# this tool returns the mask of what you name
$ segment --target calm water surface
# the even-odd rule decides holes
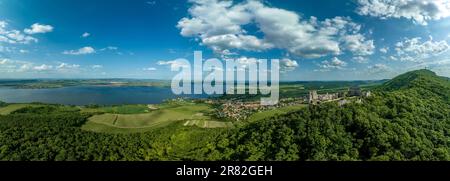
[[[170,88],[166,87],[119,87],[97,86],[77,86],[73,87],[68,87],[53,89],[17,89],[4,87],[0,87],[0,100],[9,103],[28,103],[32,102],[51,103],[71,105],[81,105],[96,104],[103,105],[126,104],[155,104],[163,102],[166,99],[170,99],[180,97],[188,97],[195,98],[208,97],[205,95],[185,95],[179,96],[173,94]]]

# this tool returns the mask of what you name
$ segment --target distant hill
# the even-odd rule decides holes
[[[428,94],[433,93],[438,95],[446,100],[450,103],[450,79],[446,77],[437,76],[436,73],[429,70],[422,69],[408,72],[400,75],[387,82],[380,86],[380,90],[384,91],[409,90],[414,90],[418,91],[423,94]]]
[[[421,69],[423,70],[417,70],[405,73],[400,75],[385,83],[381,86],[382,89],[386,91],[391,91],[401,89],[410,88],[414,86],[416,86],[415,82],[419,80],[430,79],[435,79],[439,77],[433,72],[429,70]]]

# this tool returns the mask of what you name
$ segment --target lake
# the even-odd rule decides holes
[[[19,89],[4,87],[0,87],[0,101],[11,103],[25,103],[36,102],[56,104],[75,105],[85,105],[92,104],[105,105],[128,104],[157,104],[162,102],[167,99],[182,97],[199,98],[207,97],[207,95],[174,95],[169,87],[125,87],[103,86],[76,86],[74,87],[69,87],[50,89]]]

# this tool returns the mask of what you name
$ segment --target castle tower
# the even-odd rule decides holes
[[[309,103],[313,103],[317,101],[318,99],[318,95],[316,90],[311,90],[313,91],[309,91],[309,96],[308,101],[309,99]]]

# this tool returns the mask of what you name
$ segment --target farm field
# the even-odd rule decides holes
[[[39,105],[31,104],[11,104],[4,107],[1,107],[0,110],[0,115],[7,115],[17,110],[27,107],[39,107]]]
[[[214,121],[200,120],[188,120],[182,125],[187,126],[196,126],[202,128],[222,128],[233,127],[233,123],[231,122]]]
[[[92,113],[96,113],[100,112],[103,113],[122,114],[131,114],[148,113],[149,111],[148,105],[138,104],[136,105],[125,105],[115,106],[95,107],[81,107],[81,112]]]
[[[104,113],[90,117],[88,122],[81,128],[85,130],[97,132],[119,133],[136,132],[143,132],[169,125],[169,124],[180,121],[192,121],[192,124],[187,124],[184,126],[196,126],[206,128],[229,127],[230,123],[224,123],[216,120],[208,115],[212,110],[209,105],[186,102],[173,102],[169,103],[165,103],[160,105],[147,108],[148,113],[142,113],[132,114],[129,112],[121,112],[121,114],[105,113],[105,110],[109,110],[110,108],[98,108],[99,113]],[[95,110],[90,107],[89,112],[95,112]],[[112,108],[120,110],[121,108]]]
[[[293,106],[289,106],[265,111],[252,114],[247,120],[247,121],[252,122],[262,120],[266,118],[268,118],[273,117],[278,115],[278,116],[301,109],[302,109],[308,106],[309,105],[295,105]]]

